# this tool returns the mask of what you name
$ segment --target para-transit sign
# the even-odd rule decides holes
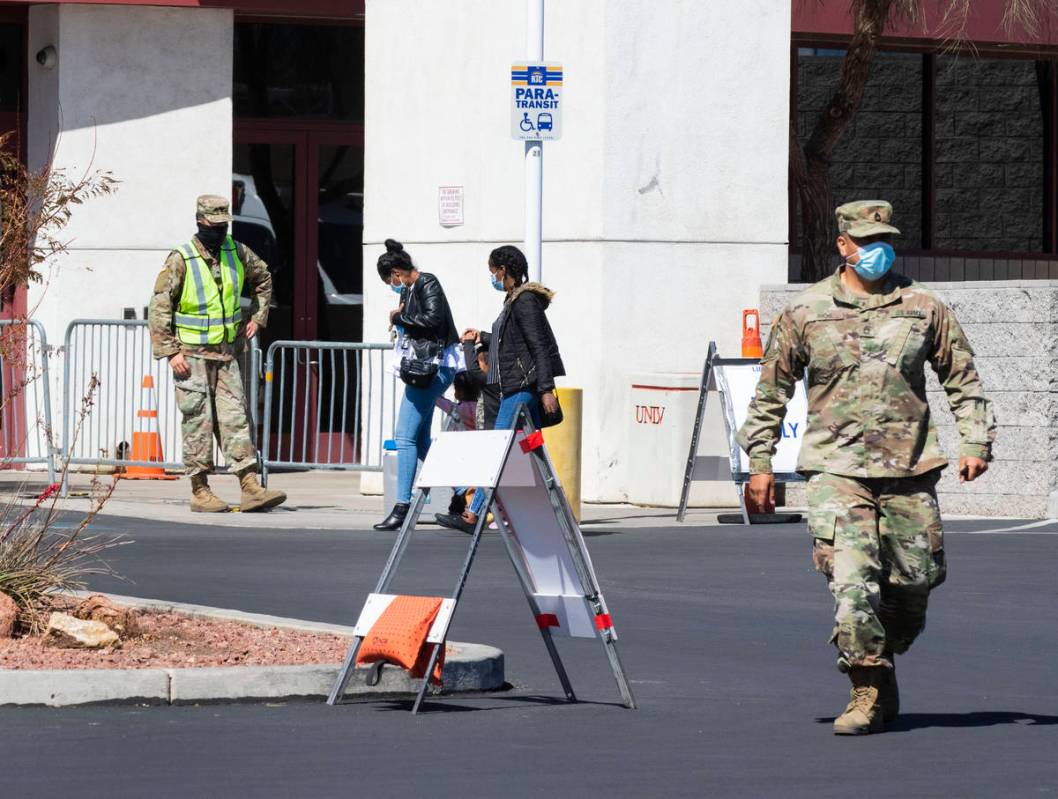
[[[562,107],[563,69],[561,64],[536,62],[518,62],[511,67],[511,136],[517,140],[556,140],[562,137]]]

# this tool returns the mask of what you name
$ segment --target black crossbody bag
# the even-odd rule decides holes
[[[405,384],[416,388],[425,389],[431,386],[439,371],[439,363],[443,348],[438,342],[421,339],[408,339],[406,349],[406,353],[402,358],[400,366],[400,377]]]

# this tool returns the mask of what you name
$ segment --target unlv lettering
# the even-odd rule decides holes
[[[650,424],[657,425],[662,423],[666,410],[666,406],[650,406],[636,405],[636,421],[640,424]]]

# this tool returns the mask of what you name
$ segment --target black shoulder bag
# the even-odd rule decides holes
[[[400,369],[400,377],[405,384],[416,388],[425,389],[430,387],[438,373],[440,357],[443,351],[442,347],[438,342],[421,339],[407,339],[405,353],[401,360]]]

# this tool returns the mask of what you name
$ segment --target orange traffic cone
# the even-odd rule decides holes
[[[741,350],[743,358],[763,358],[763,353],[760,332],[759,313],[758,309],[745,309],[742,315],[742,337]],[[750,317],[754,318],[751,326],[747,321]]]
[[[132,449],[130,457],[131,461],[164,462],[161,439],[158,429],[158,411],[154,393],[155,387],[153,375],[146,375],[142,378],[140,408],[137,412],[138,428],[132,435]],[[162,467],[131,466],[130,464],[121,476],[128,479],[177,480],[177,476],[167,475]]]

